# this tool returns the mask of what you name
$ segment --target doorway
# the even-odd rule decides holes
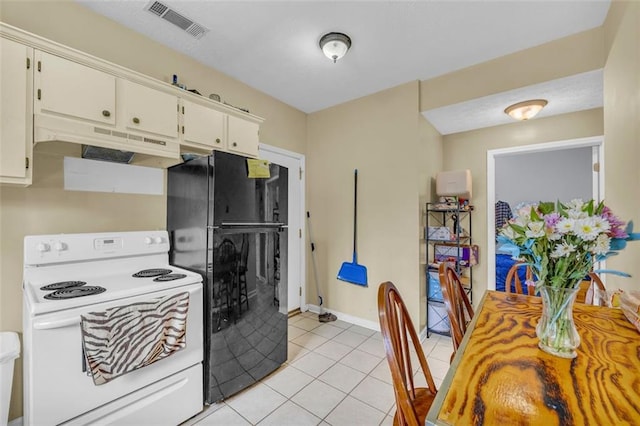
[[[288,168],[288,230],[287,234],[288,244],[288,262],[287,279],[288,285],[287,310],[291,312],[298,309],[306,311],[306,306],[303,302],[306,298],[306,286],[305,279],[306,275],[305,242],[304,214],[305,210],[305,156],[300,154],[260,143],[259,148],[259,158],[267,160],[271,162]]]
[[[591,156],[584,161],[590,162],[587,166],[591,168],[591,198],[599,202],[604,198],[604,138],[600,136],[523,146],[492,150],[487,151],[487,276],[487,290],[496,290],[496,248],[494,243],[496,233],[495,216],[495,205],[498,200],[496,189],[496,163],[507,157],[516,157],[525,161],[535,155],[585,148],[591,148]],[[566,173],[566,170],[561,170],[560,173]]]

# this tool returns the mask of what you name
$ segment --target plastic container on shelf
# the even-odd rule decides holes
[[[0,332],[0,426],[6,426],[7,424],[13,377],[13,371],[15,359],[19,357],[20,353],[20,344],[17,333],[13,332]]]

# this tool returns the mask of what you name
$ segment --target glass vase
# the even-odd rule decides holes
[[[577,355],[576,349],[580,344],[580,337],[575,326],[573,315],[573,307],[579,288],[557,288],[543,285],[539,287],[541,297],[543,302],[542,307],[542,314],[536,328],[536,333],[539,340],[538,346],[544,351],[556,356],[566,358],[575,358]]]

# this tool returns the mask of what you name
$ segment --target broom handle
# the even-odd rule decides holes
[[[357,226],[357,177],[358,173],[357,169],[355,169],[354,176],[354,243],[354,247],[353,251],[354,255],[354,263],[357,263],[356,258],[356,248]]]

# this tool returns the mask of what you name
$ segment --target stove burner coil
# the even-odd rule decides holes
[[[169,269],[156,268],[154,269],[148,269],[142,270],[132,275],[133,277],[140,278],[144,278],[155,277],[169,274],[173,271]]]
[[[163,275],[156,278],[155,277],[153,281],[158,282],[162,282],[171,281],[184,278],[186,277],[186,274],[174,273],[170,273],[172,274]]]
[[[87,284],[86,282],[82,281],[61,281],[63,282],[58,282],[47,285],[40,287],[40,290],[49,291],[55,290],[59,290],[76,287],[79,287]]]
[[[46,294],[43,298],[50,300],[56,300],[67,299],[98,294],[107,290],[103,287],[95,286],[74,287],[58,290],[51,293]]]

